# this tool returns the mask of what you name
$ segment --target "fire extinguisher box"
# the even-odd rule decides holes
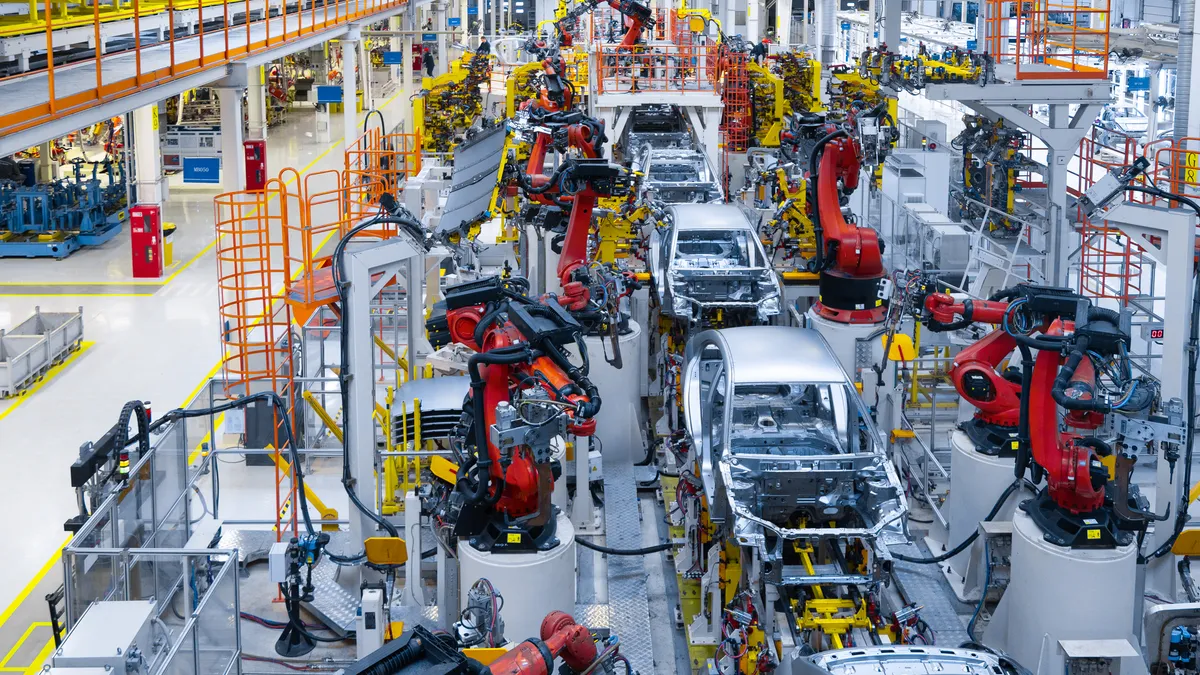
[[[244,144],[244,154],[246,185],[246,190],[264,190],[267,179],[267,172],[265,155],[266,149],[266,140],[246,140]]]
[[[129,210],[132,253],[132,270],[134,278],[159,278],[163,275],[164,265],[163,234],[160,207],[156,205],[135,205]]]

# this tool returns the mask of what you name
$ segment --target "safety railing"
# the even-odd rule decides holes
[[[668,45],[644,46],[625,48],[614,45],[596,45],[596,84],[598,93],[632,93],[641,91],[680,92],[714,91],[718,75],[716,65],[716,47],[707,45]]]
[[[1017,2],[1010,0],[989,0],[983,8],[984,45],[997,63],[1014,65],[1016,80],[1099,80],[1108,78],[1109,26],[1109,0],[1032,0]]]
[[[100,1],[76,6],[61,2],[53,11],[51,0],[45,0],[39,13],[37,0],[31,0],[30,14],[19,22],[0,23],[0,38],[18,36],[37,43],[19,55],[20,72],[0,80],[0,92],[10,81],[20,93],[19,101],[6,106],[0,117],[0,133],[7,134],[160,84],[205,71],[213,71],[214,80],[221,74],[217,68],[243,56],[264,51],[288,41],[339,26],[403,6],[407,0],[166,0],[118,0],[105,9]],[[73,59],[72,46],[82,42],[93,43],[97,48],[83,58]],[[35,55],[53,54],[54,58],[34,61]],[[114,26],[128,25],[125,34]]]
[[[1142,248],[1134,244],[1119,230],[1110,227],[1104,222],[1097,224],[1084,217],[1082,224],[1081,236],[1079,287],[1081,295],[1099,299],[1116,299],[1123,306],[1128,305],[1130,300],[1142,295],[1143,272],[1147,263]]]
[[[421,166],[420,134],[414,133],[401,133],[385,134],[381,129],[371,128],[355,140],[345,152],[345,168],[349,191],[350,204],[378,204],[382,193],[388,193],[399,199],[399,192],[406,179],[419,173]]]

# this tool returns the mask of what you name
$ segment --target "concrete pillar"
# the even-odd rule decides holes
[[[437,32],[437,51],[435,67],[435,75],[442,75],[449,71],[450,55],[448,36],[446,32],[448,28],[447,15],[449,4],[448,0],[436,0],[432,6],[434,13],[434,27]]]
[[[391,36],[389,39],[389,51],[396,52],[402,52],[404,43],[402,38],[398,36]],[[392,80],[399,86],[403,79],[402,70],[402,66],[396,66],[394,65],[390,67],[390,73]],[[389,23],[389,29],[395,31],[402,30],[402,19],[399,14],[390,18]],[[408,52],[404,52],[402,63],[411,60],[411,56]]]
[[[763,8],[760,5],[760,0],[747,0],[746,19],[746,39],[753,43],[759,42],[761,37],[760,30],[760,14]]]
[[[791,29],[792,0],[776,0],[776,24],[775,28],[776,40],[785,51],[792,42],[790,33]]]
[[[266,140],[268,136],[267,107],[266,99],[267,89],[264,79],[263,66],[248,67],[247,119],[248,123],[247,138],[253,140]]]
[[[724,0],[725,4],[725,16],[723,29],[728,35],[736,34],[736,0]]]
[[[360,36],[357,30],[353,29],[340,42],[342,49],[343,97],[343,126],[344,148],[349,148],[353,142],[360,134],[357,125],[356,105],[357,101],[356,71],[357,49]]]
[[[243,109],[243,95],[247,89],[241,87],[220,87],[216,89],[219,99],[221,127],[221,185],[226,192],[245,190],[245,173],[243,141],[243,126],[244,122]]]
[[[881,35],[890,50],[898,52],[900,47],[902,20],[901,0],[884,0],[884,23]],[[869,29],[869,36],[873,34],[873,30]]]
[[[876,43],[874,36],[875,32],[874,27],[878,9],[876,0],[869,0],[867,14],[867,19],[868,23],[866,31],[866,47],[874,47]]]
[[[816,0],[816,43],[818,47],[816,52],[823,67],[827,67],[835,62],[836,22],[836,14],[837,4],[836,0]]]
[[[137,203],[145,204],[161,205],[165,198],[163,191],[163,174],[161,158],[158,113],[157,105],[140,107],[133,111],[133,155],[137,195]]]
[[[802,6],[801,15],[800,35],[798,41],[800,45],[809,45],[809,10],[808,6],[810,0],[799,0]]]
[[[502,11],[503,0],[490,0],[492,5],[492,18],[491,31],[490,31],[494,41],[500,30],[502,18],[501,9]]]
[[[1162,64],[1156,62],[1150,64],[1149,71],[1149,98],[1146,113],[1148,117],[1147,138],[1147,142],[1153,142],[1157,137],[1159,125],[1158,119],[1160,113],[1156,108],[1156,101],[1160,93]]]
[[[374,98],[372,92],[372,82],[371,78],[372,70],[372,65],[366,47],[366,39],[360,39],[358,43],[358,61],[360,65],[359,70],[358,86],[364,93],[364,109],[368,110],[374,108]]]

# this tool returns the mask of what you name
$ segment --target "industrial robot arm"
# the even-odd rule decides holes
[[[563,26],[583,15],[591,12],[602,3],[607,4],[625,17],[626,33],[619,47],[626,48],[632,48],[639,40],[642,30],[646,28],[652,28],[657,24],[652,10],[647,6],[633,0],[586,0],[567,12],[566,16],[556,21],[555,25],[564,46],[572,45],[570,32],[564,30]]]
[[[546,547],[553,538],[554,518],[550,497],[555,478],[551,458],[551,442],[564,435],[591,436],[595,429],[594,417],[601,407],[598,390],[587,377],[587,357],[580,326],[557,302],[540,302],[527,297],[518,283],[494,277],[446,289],[445,314],[436,316],[428,323],[431,339],[438,347],[452,341],[476,350],[467,362],[471,388],[460,425],[463,452],[447,514],[457,536],[471,536],[475,542],[486,540],[491,550],[529,550]],[[584,365],[574,366],[564,350],[570,345],[576,345]]]

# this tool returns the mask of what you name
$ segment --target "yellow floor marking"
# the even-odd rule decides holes
[[[25,666],[19,667],[9,667],[8,663],[36,628],[41,627],[52,627],[51,622],[33,622],[16,642],[10,650],[0,662],[0,672],[6,671],[11,672],[23,672],[26,668]]]
[[[0,412],[0,420],[4,419],[64,370],[96,343],[89,341],[81,342],[80,348],[58,365],[53,367],[44,375],[42,379],[26,390],[10,405]]]

